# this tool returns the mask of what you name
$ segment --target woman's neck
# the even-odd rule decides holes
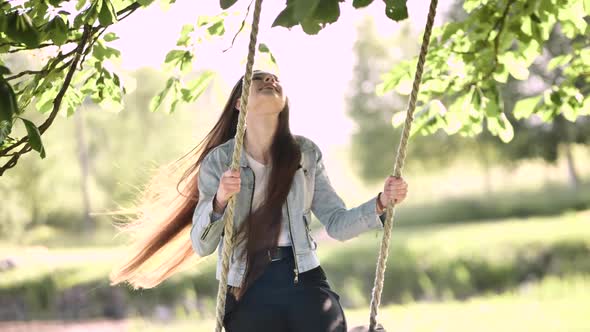
[[[259,162],[266,164],[270,163],[271,158],[270,154],[270,150],[274,137],[275,132],[278,125],[278,118],[276,115],[272,116],[252,116],[248,115],[247,129],[245,133],[245,148],[249,155]]]

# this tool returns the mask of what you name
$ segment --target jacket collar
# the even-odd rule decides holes
[[[228,142],[228,147],[229,151],[228,152],[228,156],[227,167],[229,168],[231,165],[231,159],[233,154],[235,143],[235,138],[231,138]],[[243,168],[249,168],[249,165],[245,150],[246,149],[242,149],[242,152],[240,158],[240,167]],[[303,168],[304,159],[304,155],[303,150],[301,154],[301,159],[300,163],[299,168]]]

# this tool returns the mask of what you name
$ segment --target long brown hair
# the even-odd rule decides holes
[[[134,241],[129,256],[117,267],[113,269],[110,275],[111,285],[127,281],[135,288],[150,288],[156,286],[198,257],[193,251],[189,233],[192,223],[192,217],[199,199],[198,178],[199,166],[207,154],[216,147],[235,137],[239,112],[235,106],[241,95],[242,89],[242,78],[233,87],[219,119],[212,129],[193,150],[173,163],[164,167],[147,185],[132,218],[120,226],[123,231],[131,233]],[[280,230],[281,212],[291,186],[294,175],[300,164],[301,152],[289,128],[289,108],[287,102],[278,117],[278,124],[270,150],[271,168],[266,198],[259,208],[251,212],[238,230],[237,237],[238,241],[244,241],[246,250],[242,253],[247,261],[246,273],[241,287],[235,292],[239,297],[262,272],[268,260],[262,253],[267,249],[277,244]],[[171,175],[181,170],[182,175],[174,189],[166,181]]]

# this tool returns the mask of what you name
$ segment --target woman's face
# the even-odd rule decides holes
[[[273,74],[261,71],[255,71],[252,80],[248,102],[248,114],[255,114],[259,115],[266,114],[278,114],[284,109],[286,102],[286,96],[284,95],[282,87],[277,76]],[[237,108],[240,109],[240,99],[237,102]]]

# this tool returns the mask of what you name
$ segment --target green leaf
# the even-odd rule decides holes
[[[93,55],[97,60],[101,61],[107,58],[113,58],[120,57],[121,54],[120,51],[114,48],[108,47],[100,40],[99,41],[95,43],[93,50]]]
[[[445,24],[441,38],[441,43],[444,43],[461,28],[461,24],[455,22],[451,22],[446,24]]]
[[[551,71],[558,67],[565,65],[571,61],[573,57],[571,54],[565,54],[556,57],[550,60],[547,66],[547,70]]]
[[[220,0],[220,7],[225,10],[229,8],[234,5],[237,1],[238,0]]]
[[[11,73],[9,68],[2,65],[0,65],[0,76],[5,75],[7,75]]]
[[[259,52],[266,53],[270,52],[270,51],[267,45],[263,43],[260,43],[258,48]]]
[[[0,77],[0,121],[7,121],[12,124],[12,116],[18,112],[18,106],[15,93],[13,89],[9,83]]]
[[[113,32],[109,32],[104,36],[104,40],[107,42],[111,42],[119,39],[119,37]]]
[[[359,8],[365,7],[369,5],[374,1],[372,0],[353,0],[353,7],[358,9]]]
[[[275,19],[271,27],[280,26],[287,28],[291,28],[299,23],[294,17],[294,15],[293,11],[294,7],[292,5],[288,4],[287,5],[279,14]]]
[[[193,24],[184,24],[182,28],[181,33],[176,45],[179,46],[188,46],[191,39],[190,34],[195,31],[194,30],[195,28]]]
[[[260,43],[258,49],[259,52],[262,53],[266,53],[269,55],[270,59],[271,62],[276,65],[277,63],[277,62],[273,54],[265,43]]]
[[[572,107],[569,103],[565,102],[567,103],[563,103],[559,109],[559,111],[563,114],[564,118],[573,123],[575,123],[578,116],[577,108]]]
[[[3,143],[10,133],[12,129],[12,123],[8,121],[2,120],[0,120],[0,145],[1,147]]]
[[[91,6],[82,14],[81,18],[86,24],[90,25],[94,25],[98,17],[99,12],[102,6],[102,0],[93,0]]]
[[[444,126],[444,117],[446,112],[446,108],[441,103],[438,108],[436,104],[439,100],[434,100],[414,114],[414,119],[413,124],[410,133],[410,137],[413,137],[416,133],[420,133],[426,135],[431,134],[435,132]]]
[[[210,35],[214,35],[221,36],[225,33],[225,29],[224,22],[223,20],[219,20],[219,21],[215,23],[209,27],[207,29]]]
[[[19,14],[15,12],[7,16],[7,25],[5,33],[7,36],[15,41],[25,44],[29,48],[34,48],[40,44],[40,33],[35,27],[30,17],[25,13]]]
[[[406,0],[384,0],[386,6],[385,10],[386,16],[395,21],[400,21],[408,18],[408,12],[406,2]]]
[[[532,36],[533,35],[532,26],[532,21],[530,17],[529,16],[525,16],[522,18],[521,27],[520,25],[521,30],[524,34],[528,36]]]
[[[156,0],[137,0],[137,1],[141,6],[146,7],[153,3]]]
[[[329,23],[333,23],[337,21],[340,16],[340,7],[338,1],[320,1],[313,15],[317,21],[322,24]]]
[[[45,113],[50,112],[53,108],[54,107],[53,104],[54,99],[52,98],[45,98],[38,101],[35,106],[40,113]]]
[[[103,2],[100,12],[98,16],[100,24],[104,26],[112,25],[113,23],[117,22],[117,15],[113,5],[111,1],[109,0],[102,0]]]
[[[526,80],[529,75],[529,71],[524,60],[520,57],[516,57],[515,53],[511,52],[508,52],[499,56],[498,57],[500,62],[505,65],[508,71],[515,79],[520,80]]]
[[[183,100],[188,103],[196,101],[199,98],[209,85],[212,80],[215,76],[215,73],[211,71],[207,71],[202,73],[199,77],[191,81],[187,84],[187,88],[181,89]]]
[[[496,69],[493,74],[493,79],[500,83],[507,83],[508,79],[509,73],[504,64],[498,64],[497,68]]]
[[[507,118],[504,113],[501,113],[500,116],[496,117],[487,118],[488,122],[488,130],[493,134],[497,136],[505,143],[509,143],[513,139],[514,135],[514,130],[512,125]]]
[[[185,74],[188,74],[192,69],[192,62],[194,57],[192,53],[190,51],[186,51],[182,58],[180,65],[180,67],[181,71]]]
[[[301,21],[313,14],[317,7],[320,2],[320,0],[298,0],[294,2],[294,16],[297,20]]]
[[[44,147],[41,139],[41,135],[36,125],[32,122],[24,118],[20,118],[23,122],[27,131],[29,139],[28,139],[30,147],[40,153],[41,158],[45,158],[46,155]]]
[[[177,84],[174,82],[178,82],[178,78],[169,78],[165,87],[158,95],[153,98],[150,102],[149,108],[151,112],[154,112],[159,109],[170,90],[174,84]]]
[[[68,23],[59,15],[57,15],[48,23],[47,28],[50,39],[57,45],[63,45],[67,41],[68,37]]]
[[[518,101],[515,105],[513,111],[514,117],[517,119],[522,119],[527,118],[534,112],[542,97],[543,96],[535,96],[523,99]]]
[[[563,101],[561,93],[558,91],[554,91],[550,93],[550,99],[552,103],[553,104],[559,106],[563,105]]]
[[[5,15],[0,15],[0,33],[3,32],[5,32],[7,27],[7,16]],[[0,53],[4,53],[5,52],[0,50]]]
[[[86,5],[87,0],[78,0],[75,7],[76,10],[79,11]]]
[[[165,63],[172,63],[180,61],[184,55],[186,51],[182,50],[172,50],[168,52],[165,59]]]
[[[305,33],[312,35],[317,34],[326,24],[336,22],[340,15],[340,9],[338,1],[320,1],[316,9],[311,16],[307,16],[304,20],[300,22],[303,29]]]
[[[322,27],[320,24],[311,18],[307,18],[300,23],[303,30],[306,34],[311,35],[315,35],[321,31]]]
[[[463,4],[463,9],[468,13],[470,13],[477,8],[482,4],[482,0],[465,0]]]
[[[403,63],[398,65],[391,71],[383,75],[382,76],[382,83],[378,84],[376,89],[376,93],[378,96],[382,96],[386,93],[396,88],[402,79],[404,79],[410,75],[406,69],[405,64],[407,63]]]
[[[501,113],[501,99],[496,88],[486,92],[486,96],[481,98],[481,106],[485,112],[486,117],[498,117]]]
[[[590,16],[590,0],[583,0],[584,12],[585,10],[586,15]]]

